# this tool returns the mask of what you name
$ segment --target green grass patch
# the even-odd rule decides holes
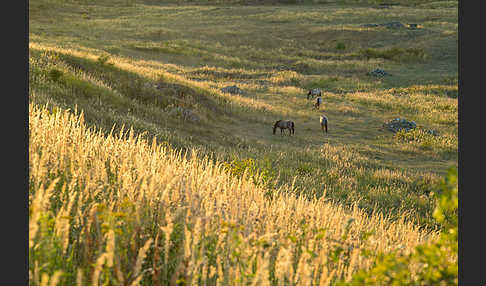
[[[442,136],[430,130],[425,130],[421,128],[416,128],[411,130],[407,131],[403,129],[395,133],[394,137],[399,141],[414,144],[421,149],[428,150],[441,150],[451,152],[457,151],[458,144],[457,140],[450,136]]]
[[[366,59],[380,58],[390,60],[402,62],[422,62],[426,60],[426,55],[425,51],[421,48],[402,48],[395,47],[387,49],[375,49],[371,48],[363,49],[359,51],[360,55]]]

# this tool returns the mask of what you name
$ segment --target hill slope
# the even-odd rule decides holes
[[[99,130],[86,127],[83,117],[67,111],[52,111],[30,104],[29,109],[29,210],[29,266],[30,280],[36,284],[50,276],[52,281],[62,271],[62,285],[73,285],[82,281],[90,281],[92,285],[107,282],[122,284],[138,281],[145,285],[173,285],[174,281],[183,279],[187,282],[232,285],[245,285],[246,281],[262,284],[287,280],[303,284],[311,280],[322,285],[343,279],[349,279],[353,273],[371,266],[378,253],[386,253],[399,247],[401,254],[411,253],[418,244],[436,240],[437,233],[420,231],[417,226],[402,219],[395,221],[378,214],[368,216],[356,207],[350,210],[326,202],[324,197],[312,200],[277,190],[272,199],[265,196],[265,189],[254,185],[246,176],[238,180],[227,173],[221,163],[214,163],[194,152],[186,156],[130,132],[105,135]]]

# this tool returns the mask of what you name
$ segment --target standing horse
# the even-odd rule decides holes
[[[273,127],[273,134],[275,134],[277,126],[278,127],[279,127],[281,131],[281,135],[282,133],[283,135],[284,129],[289,129],[289,136],[295,133],[295,125],[293,121],[287,120],[277,120]]]
[[[328,120],[326,116],[322,115],[320,115],[320,121],[321,129],[323,132],[324,134],[324,129],[327,134],[328,131],[328,125],[327,127]]]
[[[314,96],[321,96],[321,90],[318,88],[313,88],[315,89],[310,89],[307,94],[307,99],[310,99],[310,97],[314,98]]]

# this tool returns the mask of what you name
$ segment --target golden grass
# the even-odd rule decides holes
[[[392,221],[382,215],[366,215],[356,207],[350,210],[327,202],[326,197],[315,199],[294,195],[287,186],[280,188],[272,198],[265,197],[264,190],[254,185],[245,177],[238,179],[227,174],[220,163],[201,158],[193,151],[185,155],[125,131],[118,134],[104,134],[100,131],[86,126],[81,115],[68,111],[50,111],[46,108],[29,104],[29,111],[29,276],[34,283],[43,283],[51,277],[52,284],[74,285],[78,281],[90,281],[93,286],[111,281],[128,285],[150,284],[154,285],[171,284],[184,280],[187,285],[269,285],[270,281],[281,285],[284,280],[300,285],[329,285],[333,281],[350,278],[358,269],[369,269],[376,253],[399,249],[407,254],[418,244],[436,239],[436,233],[421,231],[413,224],[402,219]],[[394,173],[380,171],[375,176],[393,179]],[[362,248],[371,251],[370,256],[363,255]],[[367,240],[362,239],[362,234],[372,232]],[[337,247],[342,247],[342,252],[335,252]],[[354,162],[360,158],[348,159]]]

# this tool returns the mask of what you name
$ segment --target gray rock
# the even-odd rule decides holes
[[[388,28],[404,28],[405,26],[405,25],[398,21],[391,21],[393,22],[383,23],[378,24],[376,23],[362,24],[361,27],[380,27],[380,26]]]
[[[374,70],[368,73],[369,75],[377,77],[391,76],[392,75],[388,73],[382,69],[377,68],[377,69]]]
[[[222,92],[236,94],[242,94],[243,92],[242,90],[235,85],[233,86],[228,86],[221,89]]]
[[[406,26],[401,23],[402,22],[396,21],[392,21],[392,22],[380,24],[382,26],[384,26],[388,28],[402,28]]]
[[[184,109],[182,113],[183,117],[184,120],[188,120],[192,122],[199,122],[200,120],[200,118],[196,113],[189,109]]]
[[[416,124],[415,122],[400,118],[396,118],[384,124],[383,123],[383,127],[395,133],[401,130],[409,131],[416,128]]]
[[[439,136],[439,133],[435,130],[427,130],[427,133],[432,135],[435,136]]]

